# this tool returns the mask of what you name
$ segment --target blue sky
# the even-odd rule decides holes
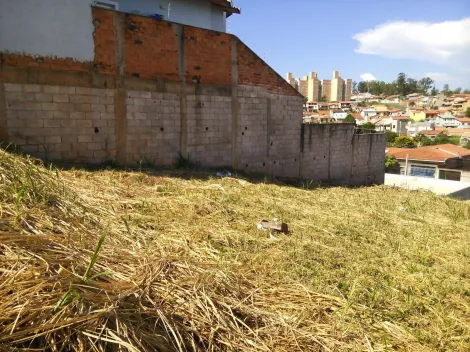
[[[234,5],[241,8],[241,15],[233,15],[229,21],[229,32],[236,35],[284,77],[287,71],[293,72],[295,77],[307,75],[311,71],[318,72],[320,79],[330,79],[333,70],[339,70],[342,77],[360,81],[363,74],[370,73],[378,80],[392,81],[400,71],[412,77],[418,79],[428,75],[436,81],[437,88],[441,89],[445,82],[452,87],[470,88],[470,0],[292,0],[288,1],[274,0],[233,0]]]

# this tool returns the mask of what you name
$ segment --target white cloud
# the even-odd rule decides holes
[[[447,21],[438,23],[420,22],[408,22],[404,21],[392,22],[380,25],[374,28],[354,35],[353,39],[357,40],[359,45],[354,51],[358,53],[376,55],[390,58],[407,59],[412,59],[420,61],[426,61],[461,70],[470,72],[470,17],[457,21]]]
[[[365,73],[361,75],[360,74],[360,78],[364,81],[376,81],[376,78],[370,73]]]

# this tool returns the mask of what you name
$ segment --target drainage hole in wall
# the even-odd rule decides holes
[[[297,162],[297,159],[295,159],[295,162]]]
[[[271,142],[270,145],[271,147],[273,144],[273,142]]]
[[[244,132],[242,132],[242,135],[244,135]]]
[[[95,133],[99,133],[99,131],[98,127],[95,127],[94,130]]]
[[[210,129],[207,127],[204,129],[207,131]]]
[[[274,161],[274,164],[276,164],[276,161]]]
[[[248,164],[246,164],[246,167],[248,167]]]
[[[327,156],[324,156],[324,160],[326,157]]]
[[[265,162],[263,162],[263,166],[266,166]]]
[[[313,160],[316,160],[316,157],[314,157]]]
[[[247,130],[247,127],[245,127],[245,130]]]
[[[160,131],[163,132],[164,130],[163,126],[162,128],[161,126]]]

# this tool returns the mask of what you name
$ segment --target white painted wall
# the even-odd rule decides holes
[[[32,0],[0,0],[0,52],[13,52],[44,56],[55,56],[63,58],[69,57],[81,61],[90,61],[94,59],[93,27],[90,0],[48,0],[44,1]]]
[[[123,0],[119,0],[119,10],[123,12],[136,13],[144,15],[155,14],[163,15],[165,21],[166,20],[192,26],[224,32],[226,31],[226,20],[224,11],[222,9],[212,5],[208,0]]]

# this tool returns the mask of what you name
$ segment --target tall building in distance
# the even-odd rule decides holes
[[[303,96],[307,98],[309,102],[316,102],[324,100],[328,102],[332,102],[349,101],[352,95],[352,79],[344,79],[340,77],[339,71],[334,71],[333,76],[331,80],[319,79],[317,73],[311,71],[309,75],[302,78],[293,78],[292,73],[288,73],[286,78],[289,83],[300,92]]]
[[[309,78],[307,84],[307,95],[308,101],[318,101],[321,93],[321,82],[318,78],[317,74],[315,72],[311,72],[308,78]]]

